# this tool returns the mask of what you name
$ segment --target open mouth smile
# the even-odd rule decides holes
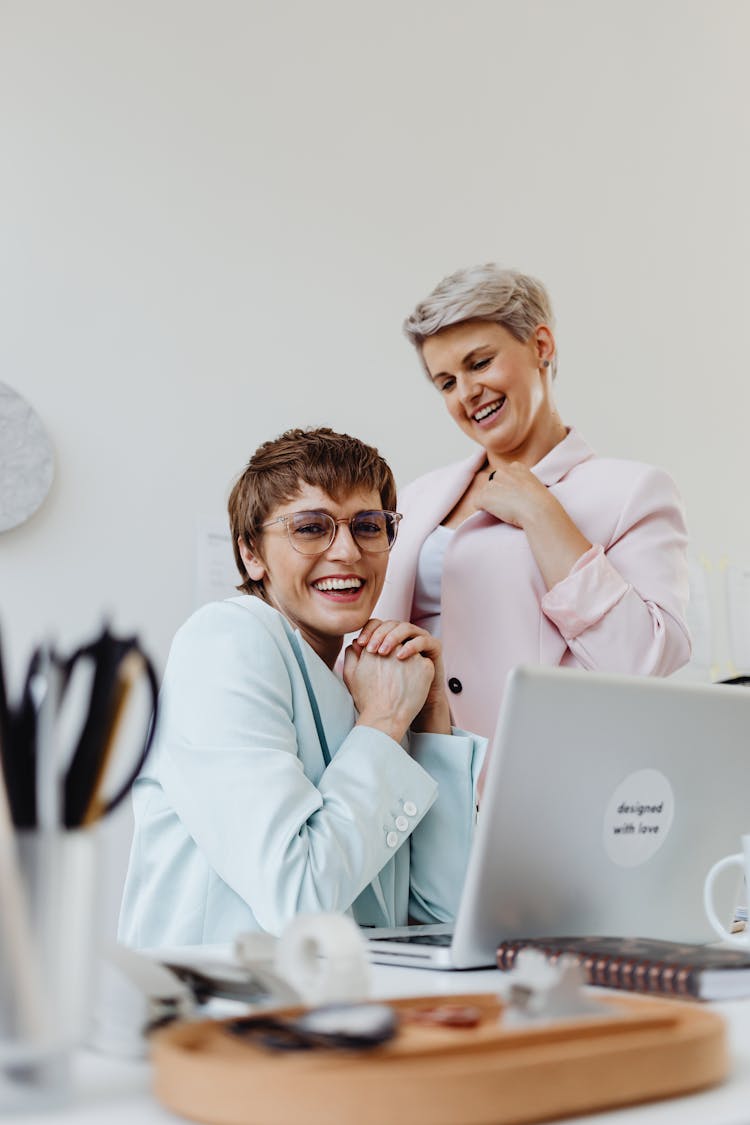
[[[336,600],[355,600],[365,585],[364,579],[354,576],[346,576],[344,577],[330,577],[317,580],[312,583],[313,588],[318,592]]]
[[[481,423],[495,416],[502,408],[506,400],[505,396],[484,405],[471,416],[473,421],[477,423]]]

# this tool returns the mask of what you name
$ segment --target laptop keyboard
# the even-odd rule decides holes
[[[442,947],[450,947],[452,942],[452,937],[451,933],[429,934],[422,933],[421,935],[401,935],[381,938],[375,937],[371,937],[367,940],[371,942],[383,941],[400,943],[401,944],[409,944],[428,945]]]

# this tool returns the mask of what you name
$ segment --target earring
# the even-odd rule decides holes
[[[548,368],[549,366],[549,361],[545,359],[542,363],[542,365],[544,368]]]

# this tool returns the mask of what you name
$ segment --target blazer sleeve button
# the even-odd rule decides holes
[[[455,677],[451,677],[448,681],[448,686],[450,691],[455,694],[458,694],[462,692],[462,685],[461,680]]]

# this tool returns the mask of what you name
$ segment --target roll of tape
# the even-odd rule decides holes
[[[235,939],[235,953],[242,964],[251,967],[273,967],[278,940],[274,935],[264,932],[243,932]]]
[[[299,915],[286,927],[278,941],[275,954],[275,970],[295,987],[306,1004],[313,1005],[367,999],[370,994],[370,971],[366,944],[356,923],[349,916],[333,914]]]

